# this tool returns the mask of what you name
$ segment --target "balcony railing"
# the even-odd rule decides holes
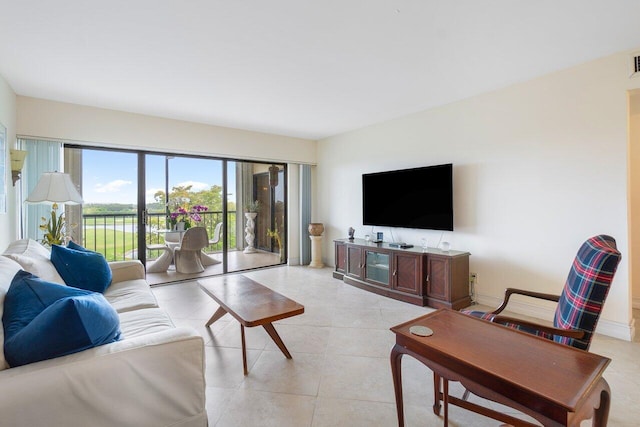
[[[137,214],[83,214],[82,228],[83,246],[87,248],[103,254],[108,261],[112,261],[132,259],[137,259],[138,241],[138,228]],[[162,213],[149,213],[148,218],[148,223],[145,228],[145,240],[147,245],[152,244],[164,243],[164,234],[156,232],[158,230],[167,229],[166,215]],[[202,219],[197,225],[205,227],[211,240],[217,222],[222,222],[223,215],[221,211],[200,212]],[[228,248],[231,250],[236,248],[236,237],[235,232],[236,211],[229,211],[227,228],[228,232]],[[222,252],[222,237],[218,243],[205,248],[207,253]],[[149,258],[153,259],[158,255],[158,251],[149,251]]]

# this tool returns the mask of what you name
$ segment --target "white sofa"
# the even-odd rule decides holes
[[[119,315],[122,340],[69,355],[11,368],[7,364],[4,358],[4,331],[0,324],[0,426],[89,426],[96,427],[130,426],[135,427],[150,426],[207,426],[205,403],[205,379],[204,344],[202,338],[192,329],[175,327],[168,315],[159,306],[146,280],[143,265],[137,261],[110,262],[113,278],[104,295]],[[48,257],[48,250],[33,240],[13,241],[0,257],[0,323],[6,293],[16,272],[23,269],[46,280],[64,284]]]

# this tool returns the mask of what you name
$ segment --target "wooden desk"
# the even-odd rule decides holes
[[[244,327],[262,326],[285,356],[286,358],[291,359],[291,355],[272,324],[272,322],[304,313],[304,306],[242,275],[228,275],[209,279],[198,281],[200,288],[220,305],[218,309],[206,324],[207,327],[228,313],[240,322],[244,374],[248,375]]]
[[[440,401],[444,403],[444,421],[446,426],[448,421],[447,405],[450,403],[516,426],[528,426],[535,425],[484,407],[448,395],[448,381],[458,381],[476,395],[511,407],[531,416],[546,426],[578,426],[581,420],[593,418],[593,426],[606,426],[610,401],[610,390],[602,375],[611,359],[556,343],[532,335],[449,310],[443,309],[391,328],[396,335],[396,343],[391,352],[391,365],[395,391],[399,426],[404,426],[401,374],[401,359],[404,353],[410,355],[429,367],[434,373],[435,414],[440,415]],[[410,327],[416,325],[426,326],[435,332],[429,337],[420,337],[409,333]]]

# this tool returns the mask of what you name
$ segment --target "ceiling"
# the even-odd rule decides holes
[[[321,0],[135,0],[88,1],[84,0],[0,0],[0,74],[19,95],[310,139],[319,139],[490,91],[617,52],[640,47],[640,0]]]

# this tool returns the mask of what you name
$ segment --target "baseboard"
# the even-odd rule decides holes
[[[635,335],[635,319],[632,318],[630,324],[623,323],[600,318],[596,329],[596,333],[627,341],[632,341]],[[546,321],[552,322],[553,320],[555,309],[544,307],[517,301],[510,299],[509,303],[508,310],[519,314],[532,317]],[[492,307],[498,307],[503,299],[489,296],[477,295],[477,303]]]
[[[289,257],[287,260],[287,264],[292,266],[296,266],[301,265],[301,262],[300,257]]]

